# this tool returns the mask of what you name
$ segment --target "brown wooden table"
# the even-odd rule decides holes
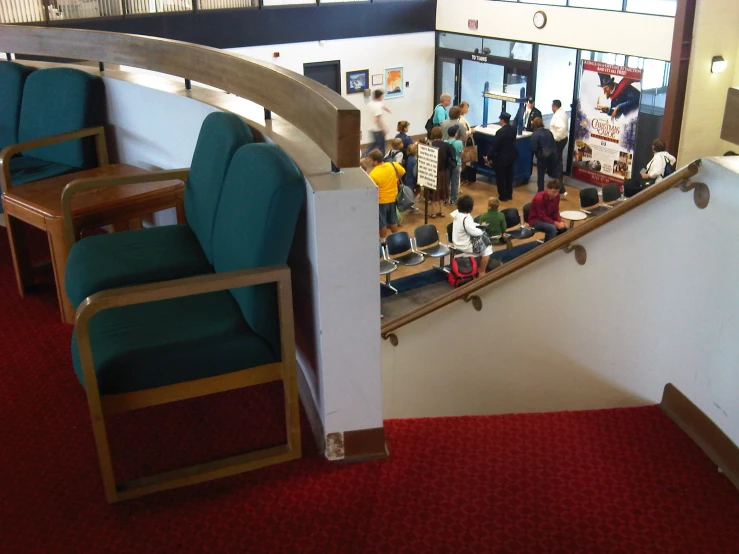
[[[64,282],[66,263],[70,247],[65,237],[61,201],[62,190],[70,182],[77,179],[95,177],[118,177],[144,175],[149,171],[124,164],[112,164],[105,166],[48,179],[15,187],[3,194],[2,198],[19,293],[24,296],[28,286],[32,284],[34,268],[31,267],[23,222],[46,231],[48,238],[62,320],[74,324],[75,312],[65,293]],[[112,225],[115,231],[141,228],[141,216],[172,207],[176,208],[178,222],[184,222],[184,183],[179,180],[132,184],[81,191],[72,199],[72,216],[77,233],[82,227]]]

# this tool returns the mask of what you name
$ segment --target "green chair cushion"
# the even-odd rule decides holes
[[[100,395],[123,393],[154,388],[229,373],[281,360],[265,341],[254,333],[245,322],[238,306],[228,291],[206,294],[106,310],[95,315],[90,323],[90,336]],[[74,367],[80,382],[84,385],[76,337],[77,329],[72,340],[72,354]]]
[[[202,124],[192,161],[185,191],[185,211],[188,222],[197,236],[208,258],[212,263],[212,236],[214,222],[224,180],[233,155],[242,145],[254,142],[252,132],[242,118],[233,113],[215,112],[208,115]]]
[[[9,62],[0,62],[0,150],[18,142],[18,130],[23,90],[26,79],[33,70],[21,64]]]
[[[25,156],[11,157],[10,164],[11,182],[13,186],[17,186],[44,179],[66,174],[79,170],[73,167]],[[0,214],[4,211],[0,203]]]
[[[265,142],[242,146],[234,155],[224,183],[213,232],[214,268],[218,273],[287,263],[298,218],[305,199],[306,185],[304,178],[294,162],[277,146]],[[279,325],[275,284],[239,288],[231,291],[250,327],[267,340],[275,350],[279,350]]]
[[[70,252],[66,266],[65,287],[68,298],[75,308],[87,297],[99,291],[120,287],[168,280],[214,272],[191,228],[185,225],[172,225],[101,235],[89,236],[75,243]]]
[[[104,85],[101,78],[76,69],[68,68],[50,68],[38,70],[30,74],[26,80],[21,107],[18,135],[19,143],[84,128],[99,126],[104,123],[105,105]],[[84,138],[26,151],[28,156],[81,169],[96,167],[97,157],[93,138]]]

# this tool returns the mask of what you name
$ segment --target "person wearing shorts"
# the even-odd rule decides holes
[[[388,230],[392,233],[397,232],[398,226],[396,201],[398,193],[398,182],[405,175],[405,170],[401,164],[394,162],[385,162],[381,150],[375,149],[368,153],[367,159],[371,168],[369,175],[378,188],[379,216],[379,235],[382,240],[388,234]]]

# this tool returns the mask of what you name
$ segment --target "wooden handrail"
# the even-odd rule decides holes
[[[638,207],[695,175],[700,167],[700,160],[697,160],[658,183],[649,187],[643,191],[600,215],[587,220],[582,224],[518,257],[470,283],[452,291],[418,308],[382,325],[380,334],[384,337],[396,330],[461,299],[466,299],[480,290],[533,263],[555,251],[563,248],[626,213]]]
[[[308,136],[340,168],[358,167],[361,135],[359,110],[340,95],[311,79],[268,62],[233,54],[217,49],[184,42],[145,36],[84,30],[10,25],[0,25],[0,51],[33,55],[106,62],[156,71],[200,82],[221,89],[258,104],[282,117]]]

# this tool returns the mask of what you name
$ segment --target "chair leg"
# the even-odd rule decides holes
[[[391,285],[390,282],[390,275],[389,273],[385,275],[385,283],[380,283],[382,284],[390,290],[394,292],[396,294],[398,294],[398,290]]]
[[[17,282],[18,292],[22,298],[25,294],[26,290],[33,284],[33,278],[27,242],[26,238],[27,234],[24,222],[12,216],[5,214],[6,220],[6,224],[13,264]]]

